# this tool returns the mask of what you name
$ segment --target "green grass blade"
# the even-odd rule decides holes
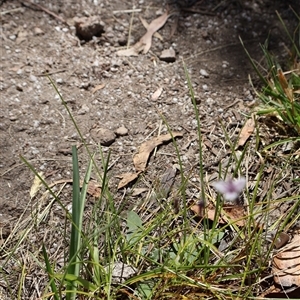
[[[46,266],[46,269],[49,277],[51,290],[52,290],[54,299],[57,300],[59,300],[58,291],[54,281],[54,273],[52,268],[50,264],[49,258],[44,244],[43,243],[42,248],[43,254]]]
[[[82,227],[83,213],[84,209],[87,190],[88,183],[90,178],[92,167],[92,162],[90,159],[89,165],[87,169],[82,188],[80,193],[80,183],[79,174],[78,157],[77,150],[75,146],[73,146],[72,149],[73,178],[73,190],[72,213],[72,224],[70,244],[69,255],[69,265],[67,271],[68,275],[73,275],[78,277],[80,269],[81,261],[80,255]],[[68,282],[67,289],[75,292],[67,293],[67,299],[75,299],[76,296],[77,282]]]

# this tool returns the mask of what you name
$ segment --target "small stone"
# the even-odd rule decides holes
[[[116,137],[115,133],[113,131],[103,128],[93,128],[90,133],[92,138],[93,138],[96,143],[99,143],[104,146],[109,146],[115,141]]]
[[[163,50],[159,58],[160,58],[160,60],[167,62],[175,62],[176,58],[175,50],[172,48],[164,50]]]
[[[59,84],[63,84],[64,82],[62,78],[58,78],[57,80],[56,78],[56,83]]]
[[[209,77],[209,75],[207,71],[203,69],[200,69],[200,75],[201,75],[207,78]]]
[[[32,82],[36,82],[37,81],[37,77],[31,74],[29,77],[29,80]]]
[[[127,43],[127,39],[125,35],[121,35],[118,39],[118,44],[121,46],[125,46]]]
[[[13,115],[9,117],[10,121],[14,121],[18,120],[18,116],[17,115]]]
[[[35,35],[40,35],[44,34],[44,31],[37,27],[35,27],[34,30],[33,29]]]
[[[119,136],[126,136],[128,133],[128,129],[126,127],[122,126],[120,127],[115,130],[115,134]]]
[[[16,87],[17,90],[22,92],[23,91],[23,87],[19,84],[17,84]]]

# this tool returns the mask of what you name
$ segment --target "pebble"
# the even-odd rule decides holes
[[[63,84],[64,82],[62,78],[58,78],[57,80],[56,78],[56,83],[59,84]]]
[[[200,75],[201,75],[207,78],[209,77],[209,75],[207,71],[203,69],[200,69]]]
[[[39,29],[41,28],[35,27],[33,30],[35,35],[40,35],[44,34],[43,30]]]
[[[99,143],[104,146],[109,146],[115,141],[116,137],[115,133],[112,131],[108,129],[99,127],[97,128],[98,127],[94,128],[90,131],[91,136],[96,143]]]
[[[164,50],[163,50],[159,58],[160,58],[160,60],[167,62],[175,62],[176,58],[175,50],[172,48]]]
[[[30,74],[29,79],[31,82],[36,82],[37,81],[37,77],[33,75],[31,75]]]
[[[18,116],[17,115],[13,115],[9,117],[10,121],[14,121],[18,120]]]
[[[17,83],[16,88],[18,91],[23,91],[23,87],[19,84],[18,85]]]
[[[115,130],[115,134],[119,136],[126,136],[128,133],[128,129],[126,127],[122,126],[120,127]]]
[[[202,85],[203,90],[208,91],[209,90],[208,85],[204,84],[205,85]]]

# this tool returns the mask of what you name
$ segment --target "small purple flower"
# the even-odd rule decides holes
[[[246,179],[245,177],[241,177],[238,179],[234,180],[230,178],[225,181],[222,180],[212,183],[212,185],[218,192],[222,194],[225,200],[230,201],[236,201],[242,191],[245,187],[246,183]]]

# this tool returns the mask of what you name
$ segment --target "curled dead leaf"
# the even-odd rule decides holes
[[[121,174],[116,177],[121,178],[121,180],[118,185],[118,189],[120,189],[124,187],[136,179],[137,179],[140,173],[141,172],[136,172],[138,173],[127,173]]]
[[[136,171],[139,172],[144,171],[146,167],[149,157],[151,153],[155,148],[163,143],[168,141],[172,139],[172,134],[174,138],[177,137],[181,137],[184,135],[183,134],[179,132],[175,132],[171,134],[162,135],[157,137],[152,138],[152,139],[145,142],[140,146],[139,151],[134,157],[133,160]]]
[[[273,257],[272,264],[272,272],[274,275],[274,281],[282,286],[288,287],[294,285],[300,287],[300,235],[295,235],[291,242],[292,243],[287,244],[282,250]]]
[[[255,126],[255,122],[254,117],[253,115],[252,118],[248,119],[245,124],[240,133],[238,142],[236,148],[240,147],[238,146],[243,146],[252,134],[254,130]]]

